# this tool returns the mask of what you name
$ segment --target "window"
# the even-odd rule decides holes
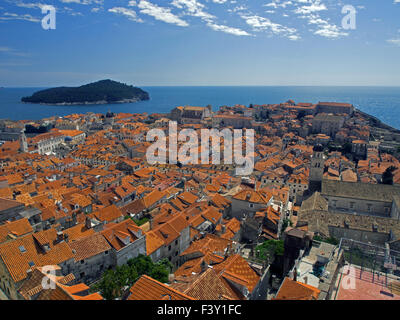
[[[81,272],[80,275],[81,279],[82,278],[85,276],[85,272]]]
[[[372,204],[367,204],[367,209],[369,213],[371,210]]]
[[[83,259],[79,261],[81,262],[79,263],[84,264],[84,260]]]
[[[175,243],[175,245],[178,245],[178,240],[176,240]]]
[[[105,251],[105,255],[107,255],[109,251],[107,251],[109,250]]]
[[[255,207],[254,206],[254,204],[250,203],[249,206],[251,208]]]
[[[350,209],[354,209],[354,205],[355,203],[354,202],[350,202]]]
[[[171,248],[171,245],[169,245],[168,249],[170,252]]]

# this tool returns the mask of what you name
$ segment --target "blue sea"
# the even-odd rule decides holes
[[[224,105],[232,106],[236,104],[257,104],[280,103],[292,99],[296,102],[310,102],[315,103],[319,101],[345,102],[351,103],[361,110],[375,116],[384,122],[400,130],[400,87],[340,87],[274,86],[212,87],[201,86],[203,87],[140,87],[150,93],[150,100],[134,103],[126,104],[78,106],[49,106],[20,103],[21,97],[29,96],[35,92],[45,88],[0,88],[0,119],[20,120],[24,119],[35,120],[57,115],[62,116],[74,113],[84,113],[89,112],[104,113],[108,111],[119,112],[140,113],[144,112],[153,113],[166,113],[176,106],[185,105],[201,106],[212,105],[214,110]]]

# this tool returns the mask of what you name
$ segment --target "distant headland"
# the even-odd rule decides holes
[[[139,88],[107,79],[84,85],[77,87],[60,87],[42,90],[34,93],[31,97],[23,97],[20,101],[28,103],[55,105],[75,105],[102,104],[129,103],[146,100],[150,99],[149,94],[145,91]]]

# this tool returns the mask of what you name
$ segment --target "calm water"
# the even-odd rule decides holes
[[[297,102],[307,102],[330,101],[351,103],[361,110],[377,117],[384,122],[392,126],[400,129],[400,87],[141,87],[149,93],[152,100],[129,104],[85,106],[48,106],[29,104],[24,104],[20,102],[21,97],[30,95],[41,88],[0,88],[0,117],[14,120],[29,119],[35,120],[56,115],[61,116],[73,113],[84,113],[88,112],[105,113],[109,110],[115,112],[134,112],[163,113],[168,112],[173,108],[180,105],[187,105],[204,106],[211,104],[215,110],[224,105],[231,105],[240,104],[249,105],[250,103],[257,104],[279,103],[292,99]]]

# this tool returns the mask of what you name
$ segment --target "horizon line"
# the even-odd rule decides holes
[[[272,85],[145,85],[135,84],[132,86],[141,87],[189,87],[187,88],[194,87],[350,87],[348,88],[355,87],[383,87],[400,88],[400,85],[278,85],[280,84]],[[53,86],[47,85],[49,86],[43,86],[23,85],[21,86],[0,86],[0,89],[4,89],[31,88],[45,88],[66,87],[72,87],[71,85]],[[78,84],[73,86],[79,86]]]

